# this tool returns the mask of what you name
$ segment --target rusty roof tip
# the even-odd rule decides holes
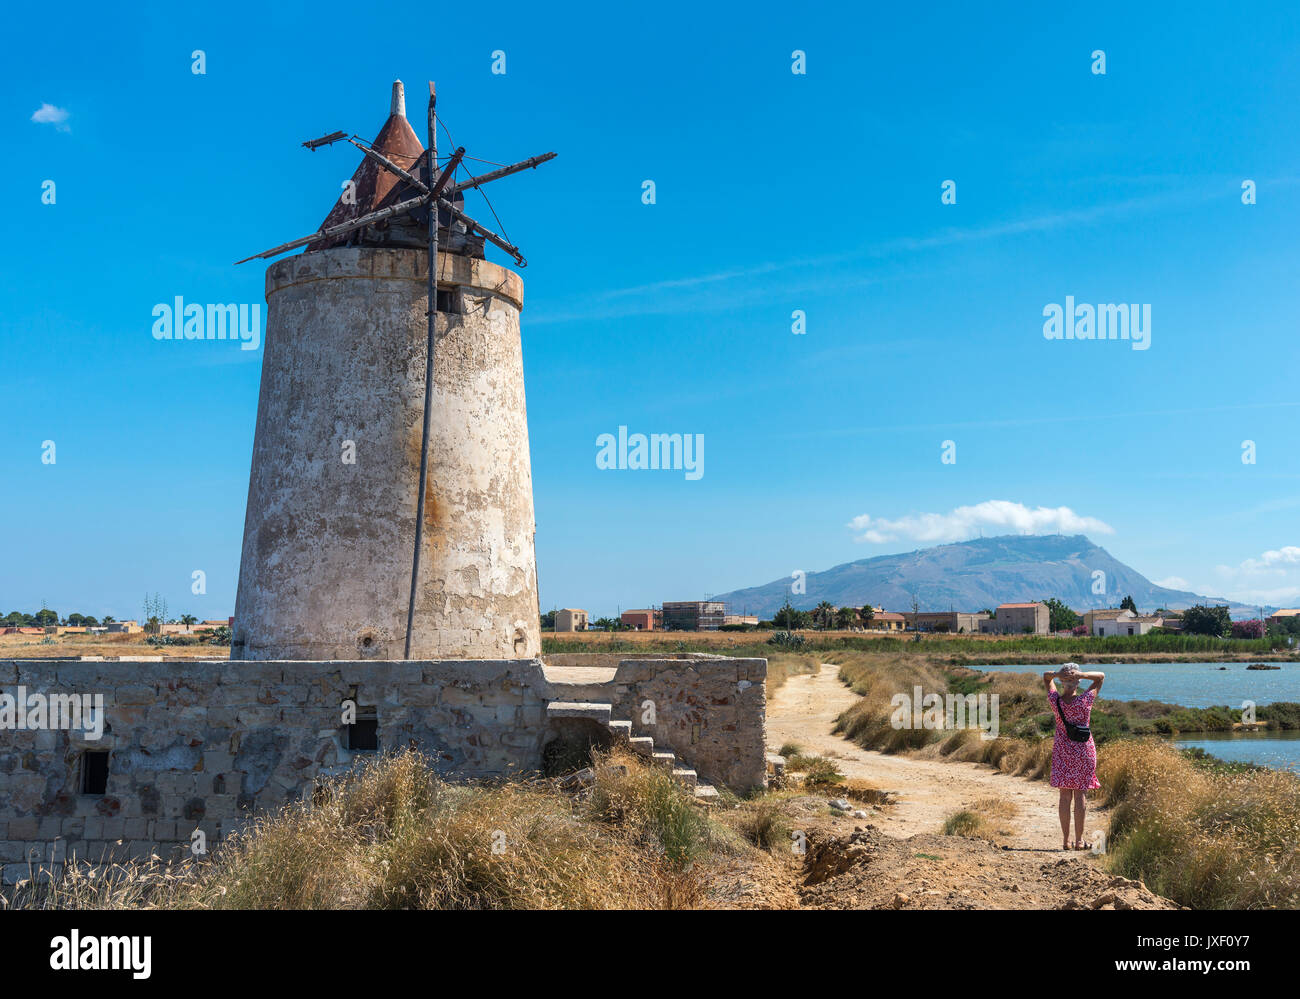
[[[391,99],[390,114],[402,117],[405,117],[405,111],[404,88],[401,80],[394,80],[392,87],[392,94]]]

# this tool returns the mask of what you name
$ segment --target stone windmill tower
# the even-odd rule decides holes
[[[485,239],[524,262],[517,249],[464,214],[462,191],[551,159],[552,153],[456,184],[464,148],[438,163],[433,94],[430,86],[428,152],[406,119],[402,84],[394,86],[390,115],[372,144],[338,132],[306,144],[311,149],[345,139],[365,156],[318,233],[257,255],[266,258],[306,244],[307,252],[272,263],[266,271],[267,327],[232,642],[232,659],[526,658],[540,654],[534,515],[520,335],[523,284],[519,274],[484,259]]]

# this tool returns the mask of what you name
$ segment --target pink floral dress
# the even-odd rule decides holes
[[[1072,724],[1084,726],[1089,725],[1091,708],[1097,697],[1096,689],[1091,689],[1068,702],[1062,702],[1057,691],[1053,690],[1048,694],[1055,720],[1055,730],[1051,762],[1050,785],[1056,788],[1081,789],[1095,789],[1101,787],[1096,775],[1096,747],[1092,737],[1082,743],[1070,740],[1058,713],[1058,705]]]

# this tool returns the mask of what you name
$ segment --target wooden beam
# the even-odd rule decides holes
[[[527,262],[518,248],[459,210],[450,202],[444,198],[439,198],[439,206],[450,213],[452,217],[463,222],[471,231],[475,231],[513,257],[520,266],[527,266]]]
[[[459,165],[465,153],[464,147],[458,147],[449,159],[434,185],[433,194],[436,196],[441,194]]]
[[[519,172],[526,169],[533,168],[556,157],[558,154],[554,152],[548,152],[479,176],[470,181],[454,185],[449,192],[454,194],[464,190],[478,187],[491,181]]]
[[[368,214],[353,220],[320,230],[308,236],[286,243],[235,262],[239,264],[252,260],[275,256],[323,238],[332,238],[376,222],[411,212],[426,204],[429,199],[428,194],[420,196]]]
[[[353,138],[348,138],[347,141],[363,152],[366,156],[375,160],[387,170],[411,184],[423,194],[428,194],[429,189],[424,183],[377,151],[357,141]]]
[[[302,145],[312,151],[321,146],[328,145],[346,137],[346,133],[340,130],[319,138],[303,142]]]

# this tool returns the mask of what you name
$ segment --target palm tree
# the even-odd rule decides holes
[[[191,614],[185,614],[180,618],[181,623],[188,626],[197,623],[197,617]]]
[[[818,627],[825,629],[831,624],[835,611],[834,605],[828,601],[823,600],[816,607],[813,612],[813,617]]]
[[[874,608],[869,604],[857,609],[857,615],[861,625],[865,628],[869,628],[874,618]]]
[[[835,619],[836,627],[840,629],[847,629],[851,627],[856,616],[855,609],[848,607],[840,607],[835,613]]]

